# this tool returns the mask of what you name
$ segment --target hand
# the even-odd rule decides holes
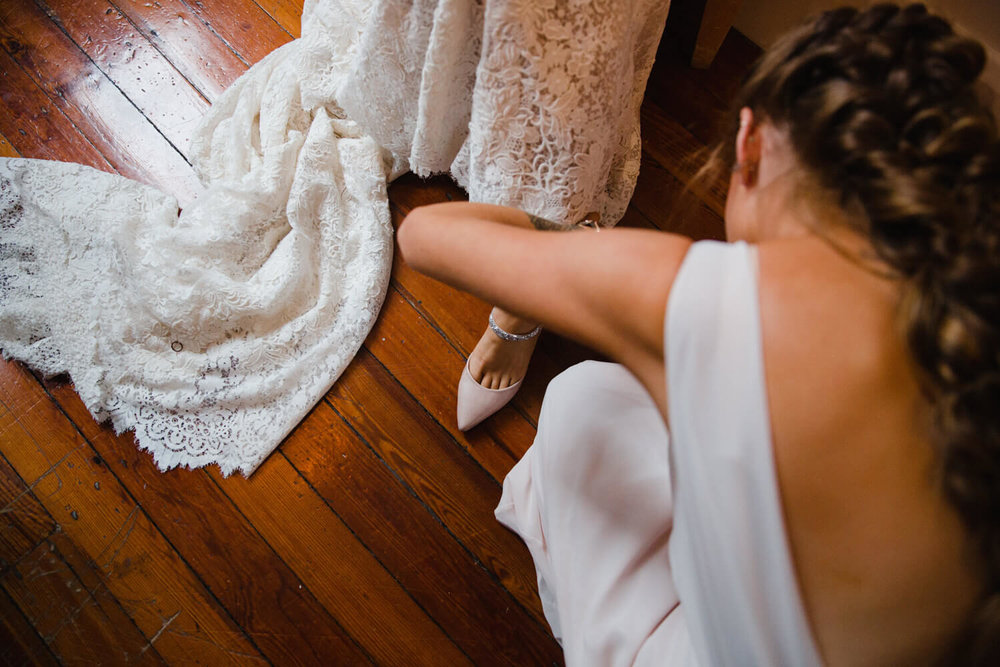
[[[588,212],[582,219],[575,223],[574,227],[579,228],[591,228],[596,231],[600,231],[600,212]]]

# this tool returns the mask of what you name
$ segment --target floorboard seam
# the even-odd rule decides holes
[[[200,574],[177,548],[146,510],[134,495],[128,485],[123,481],[112,467],[105,462],[97,449],[59,402],[51,393],[46,385],[33,371],[29,371],[32,376],[56,408],[67,420],[84,441],[90,449],[106,468],[120,486],[122,491],[140,510],[167,545],[190,572],[200,585],[204,594],[222,611],[232,624],[243,636],[247,641],[270,666],[274,664],[260,648],[242,625],[237,622],[228,608],[223,604],[204,580]]]
[[[82,54],[121,95],[139,114],[172,149],[178,153],[185,163],[192,166],[188,156],[183,153],[160,129],[153,121],[148,118],[145,114],[135,103],[118,85],[107,73],[72,37],[50,7],[41,0],[35,0],[35,3],[41,11],[47,15],[53,23]],[[111,164],[107,156],[95,145],[94,147],[110,165]],[[81,134],[93,145],[93,144],[81,130]],[[154,45],[150,41],[150,46],[159,52]],[[140,32],[147,41],[149,43],[148,37],[144,34]],[[188,80],[179,72],[177,73],[186,81]],[[81,115],[86,116],[88,115],[81,110]],[[66,103],[71,103],[68,99]],[[115,169],[116,173],[119,171]]]
[[[462,541],[438,515],[413,489],[407,482],[401,478],[382,456],[376,451],[362,434],[356,430],[347,418],[338,411],[334,406],[330,405],[337,416],[347,425],[372,453],[390,472],[400,484],[431,516],[462,549],[472,559],[473,563],[483,570],[492,581],[496,584],[524,611],[526,615],[540,625],[539,621],[530,610],[529,611],[492,571],[483,564],[481,559]],[[542,629],[548,634],[549,630],[544,625]]]

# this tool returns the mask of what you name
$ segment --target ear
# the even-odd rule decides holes
[[[736,139],[736,148],[737,170],[739,171],[742,184],[746,187],[752,187],[756,183],[761,156],[761,144],[760,129],[755,121],[753,111],[748,107],[743,107],[739,112],[740,124]]]

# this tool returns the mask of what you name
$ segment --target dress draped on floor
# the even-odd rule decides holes
[[[563,223],[598,210],[606,223],[619,220],[632,193],[639,166],[638,110],[669,3],[656,0],[379,0],[306,0],[300,37],[258,62],[219,98],[194,134],[192,162],[206,191],[181,212],[174,197],[132,181],[78,165],[22,159],[0,160],[0,350],[46,374],[68,373],[90,412],[99,420],[110,419],[116,431],[134,430],[139,447],[151,452],[160,469],[217,463],[224,474],[253,471],[329,389],[365,340],[384,299],[391,264],[392,238],[386,181],[409,169],[421,175],[450,172],[475,201],[508,204]]]

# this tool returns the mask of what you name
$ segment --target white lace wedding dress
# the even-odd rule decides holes
[[[571,221],[594,209],[612,223],[623,214],[639,171],[638,108],[669,4],[648,0],[586,2],[566,0],[311,0],[303,9],[302,36],[257,63],[215,103],[193,139],[193,162],[207,190],[180,213],[174,198],[144,185],[79,165],[22,159],[0,160],[0,345],[6,358],[19,359],[46,374],[68,373],[95,419],[110,419],[117,431],[134,430],[138,445],[151,452],[161,469],[217,463],[224,474],[252,472],[330,387],[358,350],[375,320],[387,286],[393,242],[386,195],[387,180],[409,169],[421,175],[450,171],[476,201],[510,204],[557,221]]]

